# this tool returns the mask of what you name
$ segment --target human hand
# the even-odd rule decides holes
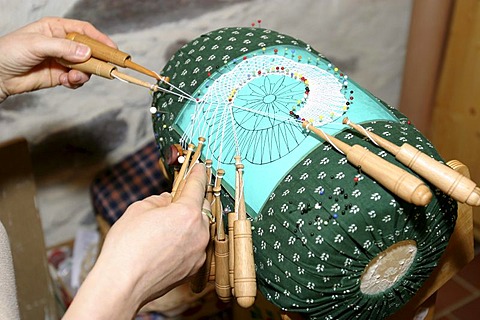
[[[210,205],[204,198],[206,179],[205,166],[196,164],[192,169],[179,199],[173,203],[170,193],[150,197],[131,205],[124,214],[112,227],[108,233],[100,255],[94,267],[82,285],[64,319],[88,317],[90,319],[131,319],[142,305],[166,293],[175,286],[187,280],[196,273],[205,261],[205,250],[209,240],[209,219],[201,213],[202,207],[210,210]]]
[[[87,22],[60,18],[44,18],[4,36],[0,37],[0,103],[10,95],[61,85],[70,88],[77,88],[90,79],[90,75],[76,70],[71,70],[58,63],[55,59],[60,58],[73,62],[83,62],[90,58],[91,52],[90,47],[64,38],[68,32],[76,32],[87,35],[108,45],[116,48],[115,44],[109,37],[97,30],[94,26]]]

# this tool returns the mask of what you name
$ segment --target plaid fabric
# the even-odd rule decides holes
[[[99,172],[92,183],[90,190],[94,209],[96,213],[100,215],[108,222],[112,225],[120,217],[131,203],[149,196],[171,190],[167,179],[162,173],[158,165],[159,153],[156,143],[152,141],[134,153],[126,157],[118,163]]]

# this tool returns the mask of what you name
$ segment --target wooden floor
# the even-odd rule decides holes
[[[475,320],[480,319],[480,245],[476,243],[476,255],[473,261],[471,262],[439,290],[437,297],[435,319],[440,320]]]

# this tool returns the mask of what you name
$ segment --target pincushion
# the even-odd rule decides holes
[[[240,156],[244,165],[244,192],[247,210],[253,225],[253,240],[258,287],[264,296],[282,309],[304,314],[314,319],[376,319],[385,318],[406,303],[428,277],[445,249],[455,224],[457,203],[427,182],[433,196],[427,206],[414,205],[387,189],[359,167],[352,165],[334,143],[320,139],[303,128],[301,123],[305,121],[349,145],[361,145],[388,162],[411,172],[390,154],[342,123],[344,116],[396,144],[409,143],[435,159],[443,161],[428,140],[398,111],[382,102],[353,81],[326,58],[302,41],[270,30],[258,28],[224,28],[203,35],[187,44],[174,54],[161,73],[170,78],[170,84],[161,84],[165,91],[154,94],[152,116],[155,135],[167,167],[172,165],[170,154],[174,144],[196,143],[198,136],[206,137],[206,145],[200,159],[212,159],[214,172],[221,168],[226,171],[222,182],[224,208],[232,211],[235,188],[235,156]]]

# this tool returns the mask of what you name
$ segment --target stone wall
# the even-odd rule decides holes
[[[0,23],[2,34],[44,16],[60,16],[88,20],[110,35],[122,50],[130,53],[135,61],[159,71],[177,47],[203,33],[224,26],[249,26],[261,19],[261,25],[302,39],[329,58],[354,80],[391,105],[397,105],[399,95],[412,0],[399,1],[395,0],[335,0],[247,0],[243,1],[225,0],[186,0],[142,1],[110,0],[104,1],[84,0],[70,1],[50,0],[4,1],[0,15]],[[26,137],[30,142],[38,191],[38,203],[48,246],[73,238],[78,225],[95,225],[88,190],[94,175],[104,167],[114,163],[153,139],[149,110],[151,98],[147,90],[115,81],[93,77],[88,84],[77,90],[58,88],[11,97],[0,105],[0,142],[19,135]]]

